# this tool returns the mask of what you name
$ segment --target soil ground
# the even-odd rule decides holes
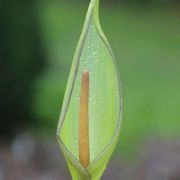
[[[18,136],[11,145],[9,144],[1,142],[0,147],[0,180],[71,180],[66,164],[62,156],[59,152],[56,141],[38,141],[30,136]],[[142,146],[140,156],[134,161],[129,161],[123,160],[114,156],[111,160],[109,165],[102,179],[105,180],[132,180],[180,180],[180,143],[176,141],[160,140],[154,139],[148,141]]]

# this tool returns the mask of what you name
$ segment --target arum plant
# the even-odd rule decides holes
[[[99,21],[99,0],[91,0],[86,17],[82,32],[74,57],[68,81],[57,131],[58,143],[67,162],[73,180],[99,180],[101,177],[106,167],[116,145],[119,137],[122,112],[121,113],[122,105],[121,88],[113,54],[109,44],[101,28]]]

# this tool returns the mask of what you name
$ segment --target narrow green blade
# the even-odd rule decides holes
[[[103,172],[105,169],[113,151],[118,140],[120,129],[122,111],[121,113],[122,105],[121,88],[113,54],[109,44],[100,26],[98,13],[99,5],[99,0],[91,0],[83,29],[75,54],[68,81],[65,94],[57,132],[59,144],[67,162],[72,176],[74,180],[86,179],[99,180]],[[89,72],[89,136],[90,158],[90,163],[88,167],[84,168],[79,161],[78,136],[78,132],[80,100],[80,94],[82,74],[86,68]]]

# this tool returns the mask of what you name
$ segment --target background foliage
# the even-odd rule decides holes
[[[42,49],[40,45],[38,27],[36,12],[36,6],[35,2],[23,1],[21,0],[17,1],[11,0],[1,2],[1,7],[0,14],[1,18],[0,25],[0,33],[1,37],[0,46],[0,82],[1,86],[0,91],[0,110],[1,118],[0,133],[0,137],[11,137],[21,128],[27,127],[31,124],[36,123],[33,119],[30,102],[32,98],[32,90],[33,82],[43,67],[45,63],[43,56]]]
[[[32,1],[12,0],[2,2],[1,11],[1,19],[0,32],[1,36],[0,47],[0,111],[1,117],[0,136],[5,138],[9,137],[13,138],[16,133],[26,130],[36,132],[40,135],[50,136],[55,134],[66,83],[75,48],[77,43],[84,19],[84,16],[87,9],[88,1],[77,0],[65,1],[59,1],[55,0],[51,1]],[[180,17],[178,1],[172,0],[136,0],[129,0],[127,4],[122,1],[108,0],[104,4],[102,0],[101,15],[102,25],[115,53],[118,63],[118,67],[121,74],[124,94],[124,118],[121,139],[118,150],[128,154],[134,145],[141,142],[146,138],[160,136],[178,138],[180,131],[179,111],[180,101],[180,86],[179,82],[180,72],[180,67],[179,60],[180,54],[179,47],[180,37],[179,33],[180,29]]]

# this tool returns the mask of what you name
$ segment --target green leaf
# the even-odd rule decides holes
[[[83,29],[74,57],[67,85],[58,127],[57,133],[59,145],[64,155],[70,170],[73,180],[98,180],[102,175],[113,152],[119,137],[122,113],[122,105],[121,88],[114,57],[110,46],[101,28],[99,21],[99,0],[91,0],[86,17]],[[78,141],[80,101],[81,85],[82,74],[86,68],[89,72],[89,136],[90,158],[90,163],[87,168],[82,166],[79,160],[79,154]]]

